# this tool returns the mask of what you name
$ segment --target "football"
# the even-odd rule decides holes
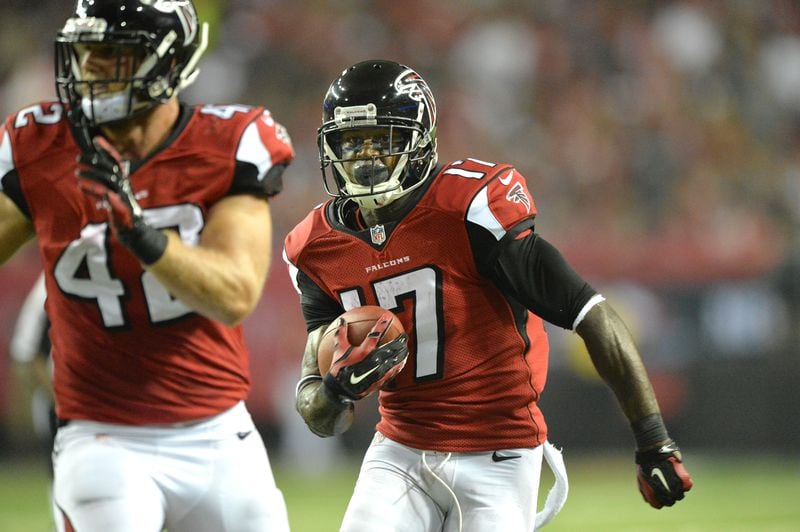
[[[335,331],[341,317],[348,323],[347,334],[350,345],[359,345],[365,338],[377,321],[387,310],[378,306],[367,305],[354,308],[343,313],[332,322],[324,332],[317,351],[319,369],[321,375],[325,375],[330,368],[335,347]],[[384,343],[394,339],[405,332],[403,327],[396,315],[392,314],[393,318],[392,322],[384,337]]]

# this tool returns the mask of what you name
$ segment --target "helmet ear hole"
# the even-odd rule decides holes
[[[153,100],[159,100],[166,96],[167,98],[171,95],[172,91],[167,80],[163,77],[159,77],[150,84],[147,88],[148,96]]]

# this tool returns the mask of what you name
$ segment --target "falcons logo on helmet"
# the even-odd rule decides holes
[[[175,13],[184,31],[184,45],[191,43],[197,34],[199,23],[196,12],[191,2],[187,0],[151,0],[153,8],[164,13]],[[149,3],[145,1],[142,3]]]
[[[411,99],[422,103],[429,114],[430,124],[435,124],[436,120],[436,106],[430,89],[428,85],[420,75],[412,70],[408,69],[400,74],[396,79],[394,83],[395,90],[400,94],[407,94]]]

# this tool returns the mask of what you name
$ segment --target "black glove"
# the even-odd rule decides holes
[[[145,264],[151,264],[162,256],[167,244],[167,238],[165,234],[149,225],[142,219],[142,210],[135,198],[129,179],[127,170],[115,148],[101,136],[96,136],[92,141],[93,149],[85,150],[78,160],[77,174],[79,178],[79,186],[86,193],[102,200],[109,213],[111,226],[118,240],[127,247]]]
[[[692,479],[682,463],[682,456],[678,447],[673,440],[669,440],[668,442],[652,450],[636,452],[637,476],[639,489],[645,501],[658,510],[664,506],[671,506],[684,498],[684,493],[692,488],[693,484]]]
[[[393,318],[389,312],[380,317],[362,343],[354,347],[348,342],[346,321],[341,319],[334,334],[336,335],[336,345],[331,366],[323,381],[331,392],[347,401],[362,399],[379,389],[388,381],[398,374],[404,366],[408,355],[408,335],[404,333],[385,343],[381,342],[389,329]]]

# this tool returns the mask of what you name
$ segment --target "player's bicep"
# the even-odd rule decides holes
[[[222,198],[211,210],[201,238],[201,246],[220,251],[234,260],[237,266],[261,279],[265,277],[270,262],[272,236],[270,206],[264,198],[246,194]]]
[[[9,197],[0,191],[0,264],[4,263],[21,247],[35,235],[33,224]]]
[[[336,319],[344,310],[340,302],[330,296],[316,284],[312,278],[302,270],[292,268],[293,281],[300,296],[301,309],[306,323],[306,330],[310,332],[322,326],[326,326]]]
[[[25,243],[35,236],[34,227],[30,219],[30,210],[22,192],[19,175],[16,169],[12,147],[11,138],[5,126],[0,126],[0,264],[4,263]]]
[[[503,292],[523,304],[530,310],[545,320],[565,329],[572,329],[576,321],[588,303],[597,293],[567,262],[560,252],[551,244],[530,229],[503,243],[497,254],[497,259],[492,267],[490,276]]]

